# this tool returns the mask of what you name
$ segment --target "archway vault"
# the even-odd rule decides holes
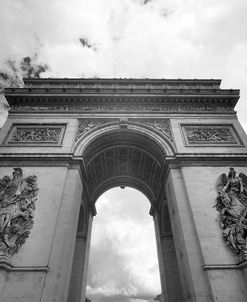
[[[122,187],[127,186],[134,188],[144,193],[153,205],[157,195],[165,157],[169,154],[170,155],[174,153],[172,143],[166,135],[158,130],[154,131],[151,127],[134,122],[131,123],[121,119],[119,122],[110,122],[93,127],[86,135],[82,135],[75,147],[75,154],[84,156],[87,178],[86,184],[90,201],[95,203],[99,196],[107,190],[114,187],[118,186]]]

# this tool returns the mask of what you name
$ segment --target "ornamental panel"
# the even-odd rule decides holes
[[[198,124],[188,125],[182,124],[181,127],[184,140],[186,146],[201,146],[206,145],[204,146],[210,145],[210,146],[214,145],[235,146],[233,145],[239,146],[243,145],[238,136],[236,131],[232,125],[226,124],[219,125],[213,124]]]
[[[65,130],[65,124],[61,125],[62,124],[27,124],[29,125],[23,124],[14,124],[10,132],[6,141],[7,145],[30,145],[28,146],[35,145],[61,145],[63,138]]]

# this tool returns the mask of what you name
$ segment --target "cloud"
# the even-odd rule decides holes
[[[158,264],[156,250],[153,222],[151,218],[148,214],[150,204],[146,197],[137,191],[129,188],[123,190],[117,188],[107,192],[97,201],[96,205],[98,214],[95,218],[93,229],[90,259],[87,295],[94,300],[98,301],[99,297],[107,296],[111,297],[117,295],[135,299],[141,295],[145,295],[147,301],[160,293],[160,286]]]
[[[246,126],[246,119],[247,104],[243,101],[247,96],[247,59],[246,55],[247,47],[247,21],[245,17],[247,12],[247,4],[245,0],[215,0],[155,0],[151,1],[135,0],[74,0],[72,4],[65,0],[40,1],[14,0],[2,0],[2,8],[0,15],[0,43],[5,46],[1,49],[0,68],[9,60],[20,62],[23,57],[34,57],[37,53],[37,62],[48,65],[50,69],[43,73],[42,77],[113,77],[194,78],[223,78],[222,88],[241,88],[242,98],[238,106],[240,121]],[[80,38],[84,42],[84,46],[79,42]]]

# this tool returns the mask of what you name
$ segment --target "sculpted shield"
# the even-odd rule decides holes
[[[4,176],[0,181],[0,253],[2,258],[4,256],[8,258],[18,251],[28,236],[33,226],[33,215],[35,208],[35,203],[38,189],[37,186],[37,177],[33,175],[23,178],[23,172],[21,168],[14,168],[12,179],[8,176]]]
[[[215,208],[219,211],[220,215],[220,226],[222,230],[223,237],[227,244],[231,247],[234,252],[238,253],[241,257],[246,256],[247,246],[247,177],[244,173],[240,173],[237,177],[235,169],[231,167],[227,177],[225,173],[221,174],[217,182],[217,187],[218,195],[216,201]]]

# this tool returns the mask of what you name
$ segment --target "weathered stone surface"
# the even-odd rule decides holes
[[[34,175],[24,178],[22,168],[14,168],[12,179],[6,175],[0,180],[0,265],[5,264],[11,266],[11,256],[17,252],[25,241],[33,227],[34,220],[33,222],[37,193],[38,189],[37,184],[37,177]]]
[[[239,97],[239,91],[220,89],[220,80],[77,79],[28,79],[23,89],[6,89],[6,97],[11,107],[9,117],[0,133],[0,179],[11,175],[14,167],[22,167],[25,178],[29,175],[37,176],[39,190],[32,230],[18,252],[12,255],[12,268],[1,267],[0,276],[0,296],[5,301],[34,302],[77,302],[84,300],[92,218],[96,214],[95,201],[106,190],[114,186],[131,186],[141,191],[149,198],[151,205],[150,213],[154,216],[163,295],[168,301],[195,302],[245,302],[247,297],[246,288],[246,264],[244,260],[239,265],[239,256],[230,250],[222,238],[218,214],[213,205],[217,193],[216,178],[233,166],[237,173],[247,174],[247,137],[235,116],[234,107]],[[81,203],[86,215],[79,218]],[[170,212],[163,215],[164,207]],[[225,194],[232,195],[226,187]],[[219,196],[218,201],[225,201]]]

